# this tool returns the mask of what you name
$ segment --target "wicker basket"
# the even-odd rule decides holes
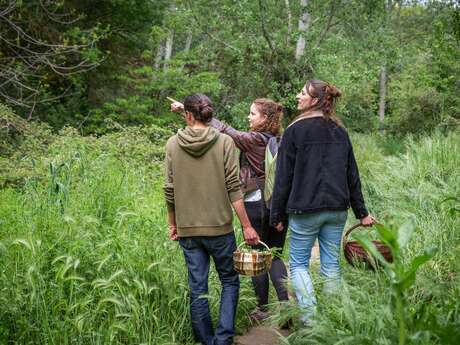
[[[249,276],[256,276],[262,274],[266,272],[270,269],[272,261],[272,255],[267,245],[261,241],[258,242],[266,247],[267,251],[259,251],[251,249],[250,251],[244,251],[240,248],[246,243],[242,242],[237,249],[233,254],[233,258],[234,268],[239,274]]]
[[[359,223],[347,230],[344,236],[343,241],[343,248],[345,257],[348,262],[349,263],[354,266],[360,266],[363,262],[365,267],[371,269],[375,269],[379,267],[379,261],[369,256],[366,250],[356,241],[348,241],[348,238],[351,232],[362,225]],[[390,248],[382,242],[373,239],[373,243],[377,249],[382,255],[386,261],[391,262],[393,261],[393,259]]]

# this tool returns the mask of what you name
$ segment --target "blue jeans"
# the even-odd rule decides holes
[[[340,267],[339,263],[342,234],[347,217],[347,211],[325,211],[316,213],[296,215],[292,214],[289,215],[289,227],[291,231],[290,242],[290,254],[289,265],[291,278],[299,306],[304,310],[301,319],[304,323],[308,323],[311,318],[316,312],[316,301],[312,281],[309,272],[309,263],[311,255],[311,251],[317,237],[318,238],[320,250],[320,273],[325,279],[325,283],[324,288],[325,292],[333,292],[339,286],[340,280]]]
[[[235,320],[239,289],[239,278],[238,274],[233,267],[233,253],[236,249],[235,234],[232,232],[225,235],[213,237],[209,236],[201,236],[180,238],[179,242],[183,250],[184,255],[188,268],[188,279],[190,290],[190,310],[192,327],[196,340],[207,345],[228,345],[232,344],[235,331]],[[220,313],[217,328],[214,332],[207,298],[201,296],[208,294],[208,279],[210,263],[210,257],[213,258],[222,286],[220,305]]]

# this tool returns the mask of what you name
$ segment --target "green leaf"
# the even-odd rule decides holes
[[[434,256],[436,249],[434,248],[426,249],[422,255],[417,256],[411,261],[409,270],[403,273],[397,283],[402,291],[407,289],[412,286],[415,281],[416,273],[420,267]]]
[[[405,247],[409,241],[413,234],[414,230],[414,225],[411,223],[406,223],[401,226],[398,230],[398,242],[399,246],[401,249]]]
[[[381,240],[390,247],[393,253],[395,254],[399,251],[399,247],[397,239],[396,231],[389,229],[384,226],[380,224],[376,224],[375,227],[377,229],[380,239]]]
[[[361,233],[357,233],[353,236],[358,242],[372,257],[376,259],[386,268],[392,267],[391,266],[384,258],[366,234]]]
[[[459,197],[451,196],[452,197],[448,197],[442,200],[441,203],[444,203],[448,201],[456,201],[460,202],[460,198]]]
[[[460,213],[460,208],[452,207],[454,208],[449,209],[449,215],[451,216],[455,216],[456,213]]]

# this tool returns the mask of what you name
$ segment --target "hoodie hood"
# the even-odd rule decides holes
[[[189,154],[194,157],[200,157],[203,155],[214,145],[218,138],[219,132],[215,129],[211,127],[202,128],[194,129],[190,127],[186,127],[186,128],[178,130],[177,137],[179,146],[185,151]]]

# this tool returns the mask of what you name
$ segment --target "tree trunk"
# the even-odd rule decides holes
[[[190,30],[187,34],[186,42],[185,44],[184,51],[185,57],[190,50],[193,36],[193,35],[191,31]],[[183,70],[185,65],[186,64],[183,64],[180,69]]]
[[[172,55],[172,51],[174,38],[174,31],[172,30],[170,30],[167,37],[165,49],[164,61],[164,65],[163,67],[165,71],[168,67],[168,63],[170,60]]]
[[[292,12],[291,12],[289,0],[285,0],[286,9],[288,18],[288,37],[287,41],[289,42],[289,39],[292,32]]]
[[[299,24],[298,28],[299,32],[299,37],[297,41],[295,56],[296,61],[299,61],[300,59],[305,53],[306,44],[305,35],[307,33],[310,17],[310,16],[307,10],[308,0],[300,0],[300,2],[302,10],[302,14],[300,19],[299,20]]]
[[[167,37],[166,40],[164,56],[164,61],[163,68],[165,72],[168,68],[168,64],[171,58],[172,54],[174,38],[174,31],[172,27],[170,27],[168,31]],[[172,18],[173,18],[177,9],[176,6],[175,1],[172,1],[169,6],[168,15]]]
[[[190,30],[187,35],[186,41],[184,49],[185,54],[186,53],[188,53],[191,47],[192,39],[193,38],[192,33]]]
[[[157,48],[157,50],[154,62],[154,69],[157,70],[161,67],[160,66],[164,53],[164,41],[160,42]]]
[[[379,110],[380,130],[384,132],[384,125],[386,112],[386,87],[388,75],[387,77],[387,59],[384,55],[384,59],[380,69],[379,102]],[[385,28],[386,30],[391,19],[393,3],[392,0],[388,0],[386,4],[386,9]]]
[[[386,103],[386,86],[387,76],[386,67],[384,64],[382,67],[381,65],[380,76],[379,98],[379,112],[380,128],[383,132],[384,128],[385,113]]]

